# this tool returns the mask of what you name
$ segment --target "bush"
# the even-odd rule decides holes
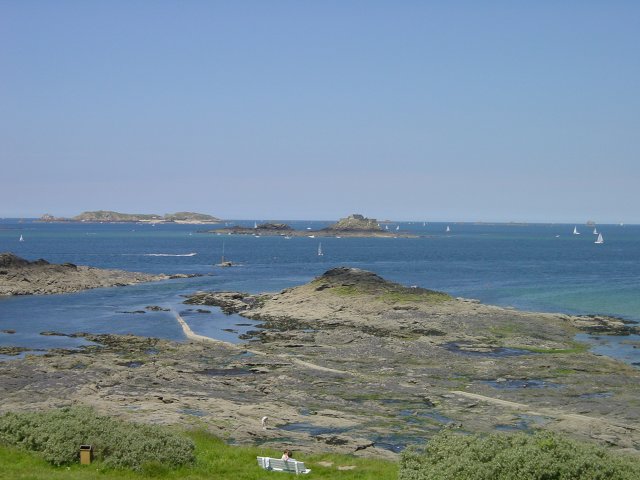
[[[519,434],[463,435],[444,430],[431,439],[424,450],[410,449],[404,452],[401,458],[399,480],[553,480],[631,480],[640,478],[640,462],[636,458],[615,454],[595,445],[582,443],[548,432],[540,432],[533,435]]]
[[[0,442],[39,452],[46,460],[55,465],[64,465],[78,462],[80,444],[91,444],[94,449],[94,457],[103,461],[105,465],[111,467],[140,469],[142,465],[155,463],[168,467],[175,467],[193,462],[194,456],[194,444],[190,439],[172,432],[165,428],[149,425],[131,423],[96,414],[90,407],[74,407],[35,413],[8,413],[0,417]]]

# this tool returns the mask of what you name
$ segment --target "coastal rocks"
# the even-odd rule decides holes
[[[265,223],[258,225],[254,228],[250,227],[235,226],[227,227],[207,232],[207,233],[230,234],[240,235],[273,236],[277,235],[280,236],[296,235],[296,231],[292,227],[287,224],[281,223]]]
[[[640,328],[635,323],[626,321],[622,319],[613,317],[593,315],[587,316],[578,316],[570,317],[570,320],[575,327],[588,333],[599,334],[626,335],[640,333]]]
[[[24,347],[12,346],[4,346],[0,347],[0,355],[2,355],[15,356],[27,351],[31,351],[32,349]]]
[[[293,229],[287,224],[281,223],[264,223],[262,224],[257,225],[257,229],[260,230],[283,231],[289,231]]]
[[[21,295],[66,293],[102,287],[125,286],[145,282],[190,277],[195,275],[178,274],[174,275],[158,275],[118,270],[101,269],[85,266],[78,266],[72,263],[52,264],[43,259],[29,261],[10,253],[1,253],[0,258],[0,295]]]
[[[239,292],[197,292],[189,297],[182,303],[194,305],[205,305],[218,306],[226,314],[231,314],[241,312],[259,305],[263,301],[261,297]]]
[[[201,337],[196,341],[176,342],[132,336],[78,334],[93,344],[71,351],[50,351],[47,355],[0,363],[0,412],[39,409],[70,403],[92,404],[97,411],[141,422],[205,426],[211,433],[239,444],[257,444],[269,449],[290,446],[297,452],[347,452],[370,457],[394,458],[406,445],[424,445],[428,438],[443,428],[461,428],[469,432],[484,432],[509,428],[545,428],[639,452],[640,370],[574,347],[575,328],[567,316],[510,310],[453,299],[446,294],[392,283],[371,272],[343,267],[332,270],[306,284],[274,294],[254,295],[237,292],[197,292],[186,301],[195,305],[214,305],[263,322],[245,345],[234,345]],[[519,349],[518,355],[503,355],[507,349]],[[264,415],[270,419],[267,429],[260,423]]]
[[[151,305],[153,306],[146,306],[145,309],[149,311],[170,311],[170,309],[155,305]]]

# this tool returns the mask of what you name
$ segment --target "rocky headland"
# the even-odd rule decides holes
[[[39,221],[44,222],[69,222],[112,223],[144,222],[149,223],[172,223],[195,224],[206,224],[219,223],[221,220],[210,215],[192,212],[179,212],[171,214],[160,215],[154,214],[134,214],[122,213],[111,211],[100,210],[98,211],[87,211],[71,218],[57,217],[49,214],[45,214],[40,217]]]
[[[96,288],[131,285],[138,283],[188,277],[193,276],[184,274],[170,275],[161,274],[157,275],[119,270],[102,269],[68,263],[60,264],[52,264],[43,259],[29,261],[10,253],[0,253],[0,296],[15,295],[50,294],[67,293]]]
[[[338,267],[304,285],[273,294],[252,295],[240,292],[197,292],[184,303],[219,306],[225,311],[261,321],[239,346],[192,334],[186,343],[127,336],[81,334],[92,344],[77,350],[58,350],[0,364],[0,375],[3,380],[0,411],[31,410],[77,403],[91,404],[101,412],[146,422],[201,426],[233,443],[252,443],[278,448],[291,447],[300,452],[330,451],[392,458],[401,447],[423,441],[442,428],[454,428],[469,432],[549,429],[638,454],[640,447],[640,371],[631,366],[589,352],[585,345],[574,342],[575,333],[585,331],[619,335],[637,331],[635,326],[614,318],[524,312],[491,306],[426,289],[408,287],[389,282],[371,272]],[[267,415],[267,429],[259,422]]]

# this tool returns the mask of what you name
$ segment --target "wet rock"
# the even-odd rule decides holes
[[[21,353],[32,350],[32,349],[24,347],[10,346],[3,346],[1,347],[0,348],[0,355],[9,355],[11,356],[18,355]]]

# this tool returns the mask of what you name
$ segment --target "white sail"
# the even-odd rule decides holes
[[[319,243],[318,248],[318,256],[323,256],[323,253],[321,243]]]
[[[400,227],[399,229],[399,224],[396,228],[396,231],[399,231]]]
[[[577,227],[575,226],[574,226],[573,234],[575,235],[579,235],[581,234],[577,231]]]
[[[257,222],[254,222],[254,229],[257,229],[258,227]]]
[[[598,229],[594,227],[593,234],[596,235],[598,234],[597,230]]]
[[[25,241],[24,240],[22,235],[20,235],[19,240],[21,242]]]
[[[450,232],[450,228],[448,225],[446,228],[446,232]]]
[[[603,244],[604,242],[603,238],[601,233],[599,234],[598,235],[597,240],[593,243],[598,244]]]

